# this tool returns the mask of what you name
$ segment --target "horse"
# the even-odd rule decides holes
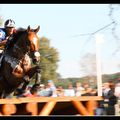
[[[15,34],[13,36],[11,44],[8,44],[8,48],[6,48],[1,56],[2,58],[0,70],[0,98],[8,98],[17,88],[23,84],[23,88],[24,90],[29,83],[31,79],[35,74],[36,73],[40,73],[40,66],[36,64],[34,67],[32,64],[32,59],[34,63],[35,63],[40,61],[40,57],[39,48],[40,41],[38,36],[37,33],[39,31],[40,27],[39,25],[36,29],[32,29],[31,30],[30,25],[26,28],[28,29],[20,28],[19,28]],[[36,81],[35,84],[40,84],[40,78],[39,81]]]

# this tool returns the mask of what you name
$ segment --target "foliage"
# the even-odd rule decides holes
[[[1,27],[3,23],[3,19],[1,15],[0,17],[0,25]]]
[[[89,53],[86,54],[82,57],[82,61],[80,62],[80,67],[82,72],[84,72],[86,75],[96,75],[96,55],[95,54]],[[86,74],[87,73],[87,74]]]
[[[68,84],[71,83],[73,84],[73,87],[75,87],[75,83],[78,81],[82,83],[82,84],[87,83],[89,83],[90,86],[94,88],[98,87],[97,86],[97,79],[96,78],[98,77],[94,76],[83,76],[85,77],[77,78],[70,78],[60,79],[58,83],[56,83],[57,87],[59,85],[61,85],[65,88],[67,88]],[[102,77],[102,83],[110,81],[114,81],[112,82],[116,83],[118,78],[120,78],[120,73],[118,72],[119,73],[111,74],[103,74]],[[90,82],[91,78],[93,79],[93,83]]]
[[[41,81],[42,83],[46,83],[47,81],[47,80],[51,79],[55,82],[57,82],[57,75],[58,75],[56,71],[58,66],[57,63],[59,60],[59,55],[57,51],[58,50],[50,46],[50,40],[44,37],[40,39],[40,44],[41,42],[40,46],[40,50],[39,51],[41,55],[40,65],[42,70],[41,75]]]

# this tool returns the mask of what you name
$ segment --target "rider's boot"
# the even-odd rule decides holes
[[[3,56],[1,52],[0,54],[0,66],[1,68],[1,64]]]

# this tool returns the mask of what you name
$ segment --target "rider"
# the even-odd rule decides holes
[[[15,23],[14,20],[10,19],[9,19],[7,20],[6,20],[4,24],[4,28],[0,28],[0,65],[1,67],[1,63],[3,56],[2,58],[2,54],[4,50],[8,45],[8,44],[12,38],[13,35],[16,31],[15,27]]]
[[[13,35],[16,31],[15,27],[15,23],[14,20],[10,19],[9,19],[7,20],[6,20],[4,24],[4,28],[0,28],[0,53],[2,53],[6,46],[6,43],[10,40],[11,40]]]

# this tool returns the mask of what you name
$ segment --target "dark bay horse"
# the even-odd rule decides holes
[[[17,31],[13,37],[11,44],[8,47],[3,53],[1,57],[2,57],[2,60],[0,70],[0,98],[7,98],[10,94],[14,92],[16,88],[17,88],[23,83],[27,83],[24,85],[27,85],[36,72],[40,72],[40,67],[37,65],[36,64],[33,68],[31,61],[32,63],[31,59],[32,57],[32,60],[36,61],[36,62],[40,60],[40,53],[38,52],[39,48],[40,41],[37,35],[38,30],[39,32],[40,26],[39,26],[35,29],[31,29],[29,25],[27,29],[23,29],[23,28],[17,30]],[[38,82],[39,84],[39,81]]]

